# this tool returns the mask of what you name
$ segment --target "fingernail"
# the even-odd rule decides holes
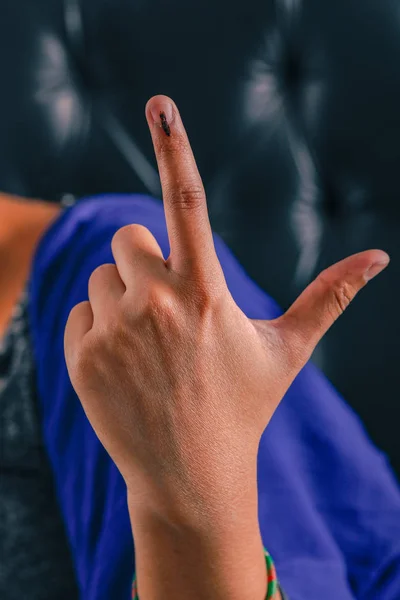
[[[389,263],[389,260],[383,260],[385,261],[380,261],[375,263],[365,272],[364,277],[365,280],[368,281],[370,280],[380,273],[384,268],[386,268]]]
[[[171,135],[170,125],[174,118],[174,110],[173,106],[170,101],[166,98],[162,97],[153,98],[149,107],[151,116],[155,124],[161,127],[167,136]]]

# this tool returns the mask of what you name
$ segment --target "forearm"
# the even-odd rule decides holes
[[[206,523],[196,518],[191,523],[189,518],[185,523],[174,524],[146,509],[142,509],[128,502],[135,545],[136,573],[140,600],[160,600],[166,598],[177,600],[227,600],[264,600],[267,592],[267,576],[262,541],[258,524],[257,500],[256,493],[251,499],[240,506],[227,504],[224,511],[214,511]]]

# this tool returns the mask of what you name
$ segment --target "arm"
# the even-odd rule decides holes
[[[142,554],[138,531],[135,537],[137,555],[135,560],[124,482],[87,420],[67,376],[62,351],[62,332],[69,312],[74,305],[87,297],[87,281],[95,266],[113,261],[110,246],[113,233],[124,224],[138,221],[155,231],[160,246],[167,252],[167,238],[160,205],[150,198],[118,198],[110,196],[105,200],[81,201],[51,231],[35,262],[35,274],[30,307],[34,325],[35,352],[38,358],[42,422],[48,454],[51,458],[57,493],[72,553],[81,596],[87,600],[107,600],[111,597],[129,599],[135,564]],[[236,578],[243,572],[240,583],[246,578],[247,570],[239,565],[240,553],[247,548],[246,537],[250,528],[249,519],[243,518],[248,524],[241,535],[238,555],[233,556],[231,541],[227,566]],[[201,533],[192,522],[192,527],[186,526],[186,532],[201,537],[206,534],[205,528]],[[247,297],[251,295],[245,281],[239,279],[238,284]],[[215,533],[217,528],[216,516],[208,521],[209,529]],[[155,512],[145,512],[143,507],[143,517],[156,518]],[[162,554],[168,561],[171,547],[167,546]],[[228,257],[222,252],[221,259],[227,269]],[[262,577],[266,572],[266,562],[262,560]],[[60,274],[55,280],[54,271]],[[222,502],[227,503],[226,495]]]
[[[250,499],[243,503],[243,507],[235,506],[235,514],[231,517],[227,511],[218,510],[201,524],[201,519],[188,519],[185,524],[169,522],[159,515],[145,508],[139,509],[135,502],[129,507],[136,554],[136,574],[140,600],[165,597],[177,600],[198,599],[229,600],[265,600],[267,587],[266,568],[262,542],[258,525],[256,496],[256,488]]]
[[[146,600],[164,594],[164,585],[183,598],[200,574],[195,568],[196,559],[206,580],[197,582],[200,599],[211,592],[223,596],[229,590],[231,570],[230,559],[237,556],[241,567],[251,570],[239,593],[251,595],[244,588],[252,584],[251,594],[265,594],[265,575],[261,570],[261,548],[254,499],[256,457],[261,436],[290,385],[309,358],[316,344],[368,279],[388,264],[388,256],[374,249],[348,258],[328,269],[307,288],[286,314],[272,321],[248,319],[231,297],[215,250],[202,185],[177,108],[166,97],[157,97],[148,103],[147,114],[160,171],[171,252],[167,261],[152,233],[140,224],[121,228],[111,240],[115,264],[106,264],[92,273],[89,282],[89,301],[76,305],[70,313],[65,332],[65,355],[71,382],[96,433],[123,476],[128,489],[132,528],[138,544],[138,578]],[[163,552],[156,556],[154,542],[161,536]],[[242,585],[237,576],[234,585]]]

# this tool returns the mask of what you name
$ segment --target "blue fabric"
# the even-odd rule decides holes
[[[290,600],[398,600],[400,596],[400,491],[385,456],[373,447],[358,419],[331,385],[315,367],[309,363],[295,380],[262,437],[258,460],[259,518],[263,541],[275,560],[279,578]],[[44,438],[54,475],[58,499],[69,539],[82,598],[86,600],[129,599],[131,582],[135,567],[134,548],[126,503],[126,490],[121,476],[94,434],[69,381],[63,353],[63,333],[70,309],[77,303],[88,299],[87,285],[90,274],[100,264],[113,261],[110,245],[113,234],[124,225],[137,222],[149,228],[157,239],[166,258],[170,252],[162,203],[149,197],[134,195],[114,195],[88,198],[65,210],[42,238],[32,263],[29,312],[37,367],[37,382]],[[281,312],[274,301],[252,281],[220,238],[214,235],[215,246],[230,290],[239,307],[251,318],[274,318]]]

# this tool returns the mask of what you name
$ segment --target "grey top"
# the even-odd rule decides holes
[[[55,496],[51,470],[42,439],[36,391],[34,360],[29,330],[27,307],[27,293],[26,289],[16,305],[5,335],[0,342],[0,600],[75,600],[79,597],[64,527]]]

